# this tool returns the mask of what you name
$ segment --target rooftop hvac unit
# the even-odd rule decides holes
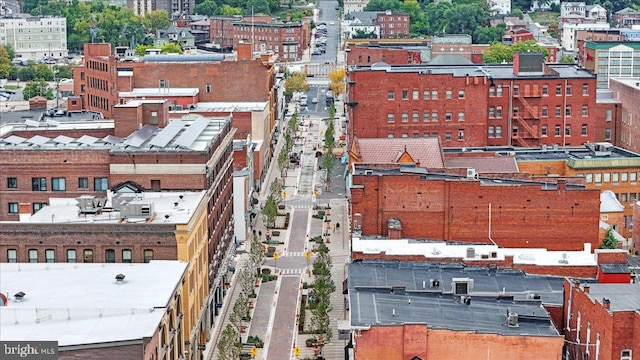
[[[75,199],[78,203],[77,205],[81,213],[95,213],[101,210],[105,206],[107,199],[106,197],[98,197],[87,195],[85,196],[81,196]]]
[[[120,219],[135,218],[143,218],[147,219],[152,217],[154,213],[154,203],[127,203],[122,206],[120,213]]]
[[[536,300],[540,300],[541,298],[540,294],[538,293],[533,293],[529,294],[529,299]]]
[[[124,204],[125,204],[135,199],[136,195],[132,193],[126,193],[124,194],[119,194],[113,197],[112,200],[112,206],[113,210],[118,211],[120,211]]]
[[[467,168],[466,175],[467,179],[477,179],[477,173],[475,169],[473,168]]]
[[[471,303],[471,296],[462,296],[461,299],[461,303],[465,304],[466,305],[470,305]]]
[[[438,279],[430,279],[430,288],[438,288],[440,285],[440,280]]]
[[[452,290],[455,296],[456,295],[467,295],[473,288],[473,286],[474,280],[469,278],[453,278],[452,281]]]
[[[475,258],[475,248],[472,247],[468,247],[466,250],[466,257],[469,258]]]
[[[509,312],[507,316],[507,325],[512,328],[519,327],[518,320],[518,314],[516,313]]]

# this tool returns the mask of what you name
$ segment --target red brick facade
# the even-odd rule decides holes
[[[388,11],[385,13],[378,13],[376,18],[371,22],[375,25],[380,26],[380,38],[401,38],[409,36],[410,24],[410,19],[409,14],[403,13],[392,13]]]
[[[595,76],[585,71],[579,71],[571,77],[562,77],[571,66],[565,65],[555,65],[545,68],[545,76],[519,76],[513,73],[507,78],[491,77],[481,73],[476,65],[467,67],[453,67],[428,66],[405,68],[395,65],[389,72],[382,69],[359,68],[348,73],[348,97],[349,135],[363,138],[382,137],[416,137],[439,136],[444,147],[465,147],[495,145],[538,146],[542,144],[576,145],[596,141],[596,121]],[[503,74],[512,66],[497,65],[483,67],[489,76],[493,72]]]
[[[640,328],[640,315],[635,309],[626,311],[612,311],[608,308],[604,298],[594,300],[588,296],[590,289],[589,284],[584,284],[566,279],[564,285],[564,301],[565,315],[563,321],[563,329],[567,343],[567,351],[571,359],[600,360],[634,359],[640,351],[640,344],[637,340],[640,335],[638,332]],[[629,358],[623,356],[625,349],[629,351]],[[625,286],[635,286],[629,284]]]
[[[610,84],[614,99],[620,102],[619,136],[619,146],[635,152],[640,152],[640,141],[638,141],[640,134],[640,109],[638,106],[638,99],[640,99],[640,81],[632,79],[611,79]],[[614,110],[618,110],[617,106]]]
[[[398,48],[385,48],[377,47],[355,46],[351,46],[348,48],[347,63],[350,65],[367,66],[379,62],[383,62],[392,65],[420,64],[422,61],[420,52],[417,50],[413,50]]]
[[[405,174],[366,175],[354,174],[351,195],[352,214],[360,213],[363,235],[387,235],[389,218],[399,218],[402,224],[402,237],[490,243],[490,237],[501,247],[533,247],[554,250],[582,250],[585,243],[590,243],[593,249],[599,246],[598,229],[600,198],[598,190],[566,189],[564,183],[544,189],[544,184],[482,184],[477,180],[455,179],[432,179],[425,175]]]

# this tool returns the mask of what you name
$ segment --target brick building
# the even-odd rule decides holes
[[[380,38],[400,38],[409,36],[410,22],[409,14],[405,13],[393,13],[389,10],[384,13],[378,13],[376,17],[373,20],[373,24],[380,27]]]
[[[541,56],[535,54],[521,55],[519,61],[517,55],[513,65],[495,65],[479,67],[475,65],[449,66],[391,66],[384,64],[351,68],[348,72],[346,101],[349,124],[349,137],[420,137],[439,136],[444,147],[502,145],[533,146],[544,144],[577,145],[596,140],[595,134],[596,122],[595,75],[571,65],[543,64]]]
[[[364,235],[375,236],[387,236],[391,228],[399,230],[396,239],[401,237],[494,244],[504,247],[546,248],[550,250],[581,250],[587,242],[595,249],[600,243],[598,229],[600,198],[600,190],[587,190],[584,186],[567,184],[561,180],[557,180],[557,184],[550,179],[539,181],[477,176],[474,169],[464,169],[467,173],[436,173],[423,168],[395,165],[377,165],[355,164],[350,188],[352,216]],[[398,219],[390,226],[389,219]]]
[[[520,28],[515,29],[506,31],[505,35],[503,35],[501,40],[502,44],[507,45],[512,45],[519,42],[530,40],[535,40],[533,35],[530,31]]]
[[[589,41],[622,41],[623,37],[621,29],[582,29],[576,31],[575,35],[576,51],[574,52],[574,56],[579,66],[584,66],[586,58],[585,53],[585,43]]]
[[[570,359],[577,358],[591,360],[616,360],[621,359],[629,360],[635,358],[635,354],[640,353],[640,346],[637,340],[639,335],[637,331],[640,327],[640,316],[637,310],[637,300],[640,296],[639,287],[632,284],[584,283],[574,280],[566,279],[564,286],[564,301],[565,315],[563,319],[563,331],[567,340],[566,353]]]
[[[230,51],[237,48],[240,43],[253,44],[252,52],[272,52],[278,56],[281,62],[301,60],[303,52],[309,47],[311,39],[310,21],[306,19],[299,21],[274,21],[271,17],[265,16],[244,17],[240,16],[215,16],[209,18],[210,24],[210,41],[224,51]]]
[[[366,262],[355,262],[349,265],[348,297],[350,329],[355,359],[381,359],[390,360],[413,359],[477,359],[479,354],[490,359],[541,359],[556,360],[561,357],[564,340],[554,325],[551,312],[545,307],[561,305],[562,278],[543,277],[516,272],[490,271],[481,268],[419,263],[415,264],[384,261]]]
[[[640,134],[640,126],[638,123],[640,119],[640,108],[637,107],[640,96],[640,76],[631,78],[613,78],[610,82],[610,87],[613,93],[613,98],[620,102],[619,139],[618,145],[633,152],[640,152],[640,143],[637,138]]]

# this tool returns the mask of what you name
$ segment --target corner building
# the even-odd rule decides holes
[[[471,65],[447,66],[409,65],[403,66],[380,63],[365,67],[351,67],[348,72],[346,101],[350,137],[369,138],[395,137],[410,138],[439,136],[444,147],[486,146],[490,145],[537,146],[542,144],[575,145],[596,141],[596,76],[572,65],[544,64],[540,54],[516,54],[513,65]]]

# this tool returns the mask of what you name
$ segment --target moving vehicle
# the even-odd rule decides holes
[[[299,100],[299,104],[302,106],[306,106],[307,104],[307,95],[303,94],[304,95],[300,95]]]
[[[326,99],[326,105],[329,106],[333,103],[334,103],[334,95],[332,91],[330,90],[328,90],[325,95]]]
[[[314,97],[311,102],[313,103],[311,104],[317,104],[318,103],[318,99]]]

